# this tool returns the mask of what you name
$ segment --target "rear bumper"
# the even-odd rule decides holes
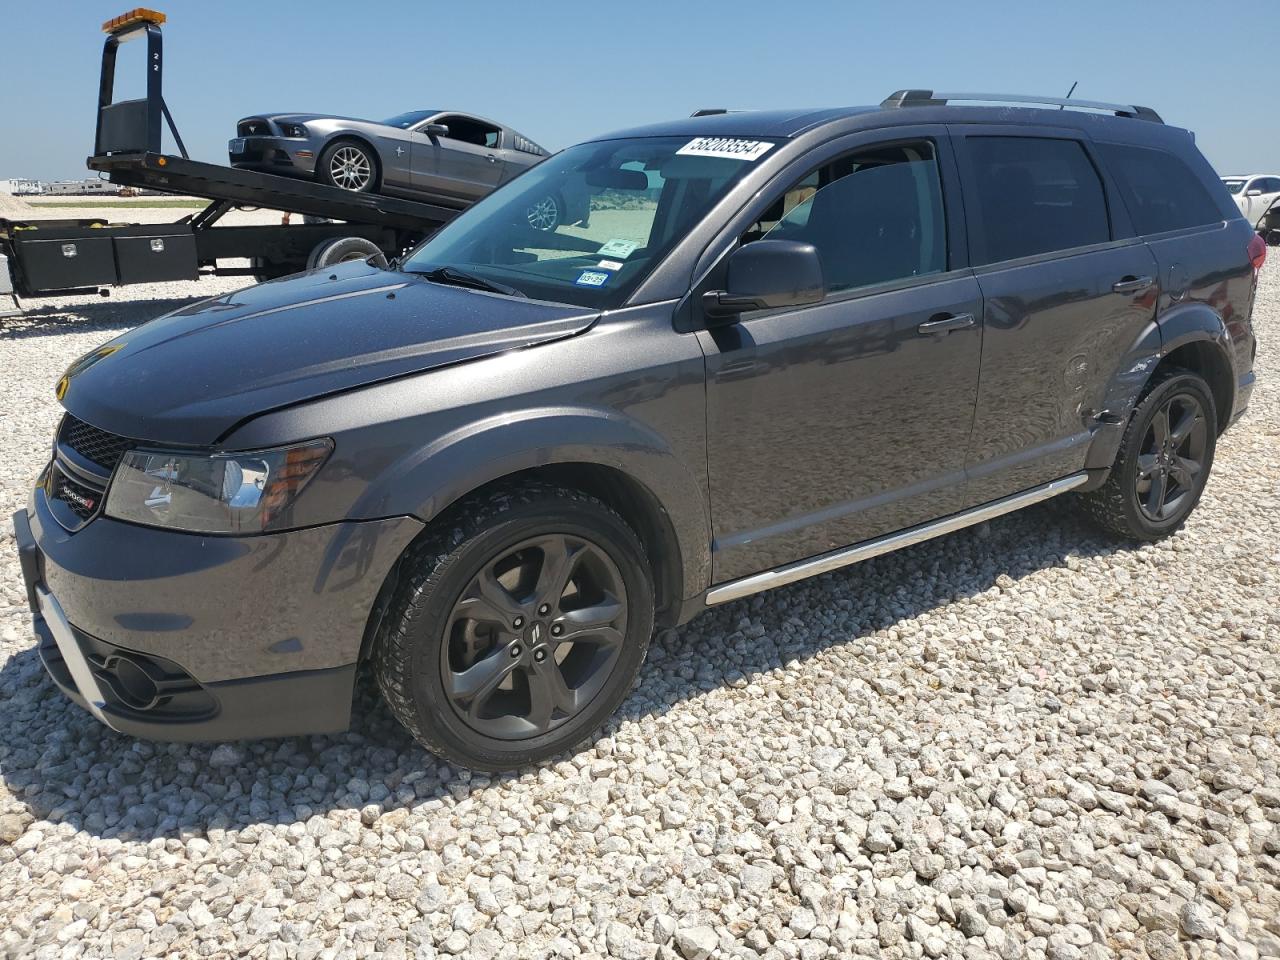
[[[346,728],[365,623],[387,572],[422,524],[407,518],[330,526],[244,539],[203,537],[128,525],[99,516],[74,534],[54,522],[42,490],[36,490],[29,509],[13,516],[22,571],[42,660],[58,688],[109,727],[124,733],[160,740],[218,740],[333,732]]]

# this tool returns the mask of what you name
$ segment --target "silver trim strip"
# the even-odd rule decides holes
[[[104,713],[105,699],[63,611],[55,597],[44,586],[36,585],[35,592],[40,613],[50,630],[76,687],[88,710],[96,719],[109,727],[113,726]]]
[[[827,572],[931,539],[1029,506],[1073,489],[1086,482],[1088,475],[1082,472],[936,521],[791,564],[712,587],[707,593],[705,602],[710,607]]]

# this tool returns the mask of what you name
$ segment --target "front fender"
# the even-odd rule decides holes
[[[412,515],[427,523],[468,493],[486,484],[521,471],[558,464],[587,464],[615,469],[643,486],[666,514],[681,554],[684,597],[694,596],[707,588],[710,569],[710,532],[702,487],[658,433],[614,410],[553,406],[500,414],[469,423],[412,452],[382,472],[354,506],[353,515]]]

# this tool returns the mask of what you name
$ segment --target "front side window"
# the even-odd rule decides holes
[[[795,240],[814,244],[819,254],[828,291],[836,292],[945,271],[946,267],[945,221],[936,153],[932,143],[922,142],[879,147],[854,153],[825,166],[793,185],[742,238],[744,243],[763,238]]]
[[[1145,235],[1221,222],[1225,218],[1213,198],[1194,172],[1178,157],[1162,150],[1101,142],[1098,147],[1104,161],[1124,192],[1125,200],[1138,233]],[[1249,189],[1256,189],[1260,182],[1255,178]]]
[[[773,141],[669,137],[641,137],[579,144],[542,161],[457,217],[413,253],[403,266],[406,271],[426,274],[447,266],[511,288],[528,297],[602,308],[619,306],[667,253],[750,168],[775,145]]]
[[[975,266],[1101,243],[1110,240],[1108,212],[1102,183],[1081,142],[1068,139],[993,136],[965,138],[972,183],[966,185],[966,204]],[[972,206],[967,195],[971,191],[975,194]]]
[[[434,122],[448,126],[447,138],[483,147],[493,148],[497,147],[500,135],[499,129],[493,126],[468,117],[456,115],[438,117]]]
[[[1223,182],[1230,194],[1234,195],[1238,195],[1243,191],[1245,184],[1244,179],[1236,179],[1224,179]]]

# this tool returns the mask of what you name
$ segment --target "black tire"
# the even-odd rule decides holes
[[[1107,481],[1100,488],[1079,495],[1079,503],[1088,516],[1107,531],[1129,539],[1151,542],[1171,535],[1181,527],[1200,499],[1212,467],[1217,435],[1217,414],[1211,390],[1202,377],[1190,371],[1172,367],[1156,372],[1131,416]],[[1196,406],[1204,424],[1193,457],[1188,442],[1177,442],[1175,431],[1170,430],[1173,453],[1159,442],[1157,420],[1165,410],[1165,424],[1173,417],[1184,417]],[[1154,514],[1150,507],[1158,492],[1162,503]],[[1143,468],[1150,465],[1165,478],[1154,478]],[[1184,462],[1198,462],[1199,469],[1191,474]]]
[[[385,254],[371,241],[361,237],[342,237],[323,241],[315,247],[309,256],[307,263],[307,270],[333,266],[339,263],[357,261],[367,261],[380,268],[387,268],[387,260]]]
[[[380,171],[375,153],[367,144],[353,139],[339,139],[329,144],[322,152],[316,164],[316,177],[320,182],[354,192],[376,192],[380,177]]]
[[[483,770],[505,770],[540,761],[575,747],[597,730],[628,694],[645,656],[653,628],[654,604],[650,570],[639,538],[617,514],[599,500],[576,490],[537,483],[505,488],[466,499],[442,517],[402,559],[400,579],[373,641],[373,669],[387,704],[406,729],[428,749],[463,766]],[[592,598],[582,570],[589,563],[614,579],[622,594],[622,626],[609,629],[608,644],[585,637],[593,631],[573,628],[574,594],[592,613],[617,597],[615,592]],[[547,555],[530,543],[541,538],[591,546],[565,555],[566,586],[548,614],[535,594],[547,573]],[[584,701],[543,725],[533,687],[545,692],[541,675],[550,668],[560,679],[559,693]],[[489,604],[490,592],[480,595],[482,576],[513,563],[518,586],[503,586],[501,605]],[[464,706],[456,688],[467,686],[464,675],[471,667],[482,667],[488,677]],[[487,611],[507,610],[506,600],[515,600],[527,614],[521,631],[519,616],[500,625]],[[528,557],[538,554],[535,583],[528,580]],[[558,642],[547,639],[567,623],[572,627]],[[573,685],[568,664],[588,679]],[[495,669],[505,670],[500,686],[494,686]],[[519,712],[527,700],[527,717]]]
[[[269,260],[259,257],[254,257],[250,262],[254,277],[259,284],[303,272],[305,265],[298,263]]]

